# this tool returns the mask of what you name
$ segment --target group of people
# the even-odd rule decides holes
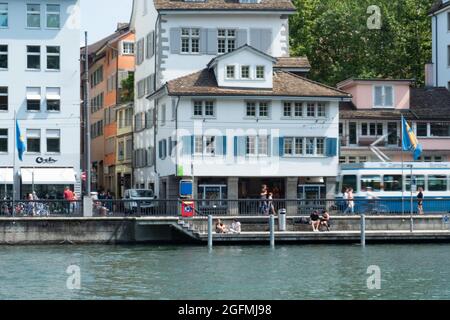
[[[237,234],[241,233],[241,224],[237,219],[233,219],[233,221],[230,227],[226,226],[220,219],[218,219],[215,225],[215,229],[216,233],[221,234],[225,234],[229,233],[233,234]]]
[[[261,201],[260,208],[260,212],[265,215],[275,215],[276,213],[273,200],[274,198],[274,192],[269,191],[268,187],[264,184],[261,189],[260,195]]]
[[[325,227],[329,232],[330,230],[330,216],[327,210],[323,210],[321,214],[319,214],[319,211],[315,210],[316,211],[312,212],[310,216],[311,224],[313,232],[319,232],[321,227]]]

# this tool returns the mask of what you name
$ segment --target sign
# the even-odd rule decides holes
[[[47,158],[39,157],[36,158],[36,163],[41,164],[53,164],[57,162],[57,160],[51,157]]]
[[[182,217],[193,217],[195,213],[195,202],[193,201],[182,201],[181,210]]]
[[[180,186],[179,193],[181,198],[192,198],[193,196],[193,181],[191,180],[181,180],[180,182]]]

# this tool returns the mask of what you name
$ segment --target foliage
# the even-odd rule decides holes
[[[121,84],[122,84],[121,97],[121,102],[130,102],[134,101],[134,73],[130,72],[128,76],[128,78],[124,79]]]

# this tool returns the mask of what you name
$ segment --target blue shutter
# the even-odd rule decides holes
[[[245,136],[241,136],[240,138],[239,136],[238,151],[238,155],[241,156],[246,156],[246,149],[247,137]]]
[[[182,139],[182,154],[185,155],[190,155],[192,154],[191,141],[191,136],[183,136]]]
[[[279,137],[279,154],[277,154],[281,157],[285,156],[284,155],[284,137]]]
[[[326,156],[329,157],[333,157],[337,156],[337,142],[338,142],[337,138],[326,138]]]
[[[238,137],[235,136],[234,139],[234,157],[237,157],[238,155]]]
[[[169,137],[168,140],[168,153],[169,157],[172,157],[172,150],[173,152],[172,145],[173,145],[172,141],[172,137]]]
[[[170,29],[170,49],[172,54],[179,54],[181,51],[181,29],[179,28],[174,28]]]
[[[218,30],[216,29],[204,29],[208,31],[206,31],[206,53],[210,55],[215,55],[217,54],[218,46]]]
[[[222,138],[222,142],[221,140],[222,146],[222,155],[226,155],[227,153],[227,137],[225,136],[220,137]]]
[[[162,153],[162,141],[159,141],[158,144],[158,153],[159,159],[162,159],[163,158]]]
[[[223,154],[223,145],[222,141],[223,137],[221,136],[216,136],[215,139],[215,155],[218,156],[222,156]]]

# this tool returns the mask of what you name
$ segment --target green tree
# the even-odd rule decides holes
[[[130,102],[134,101],[134,73],[130,72],[127,79],[122,80],[121,86],[122,84],[122,89],[120,94],[121,100],[121,102]]]
[[[290,18],[291,37],[291,55],[307,55],[312,65],[310,77],[315,80],[333,85],[349,77],[375,77],[416,79],[418,84],[424,84],[424,65],[431,60],[431,21],[427,14],[434,0],[293,0],[298,12]],[[379,7],[381,11],[381,29],[368,29],[367,21],[371,14],[366,11],[371,4]]]

